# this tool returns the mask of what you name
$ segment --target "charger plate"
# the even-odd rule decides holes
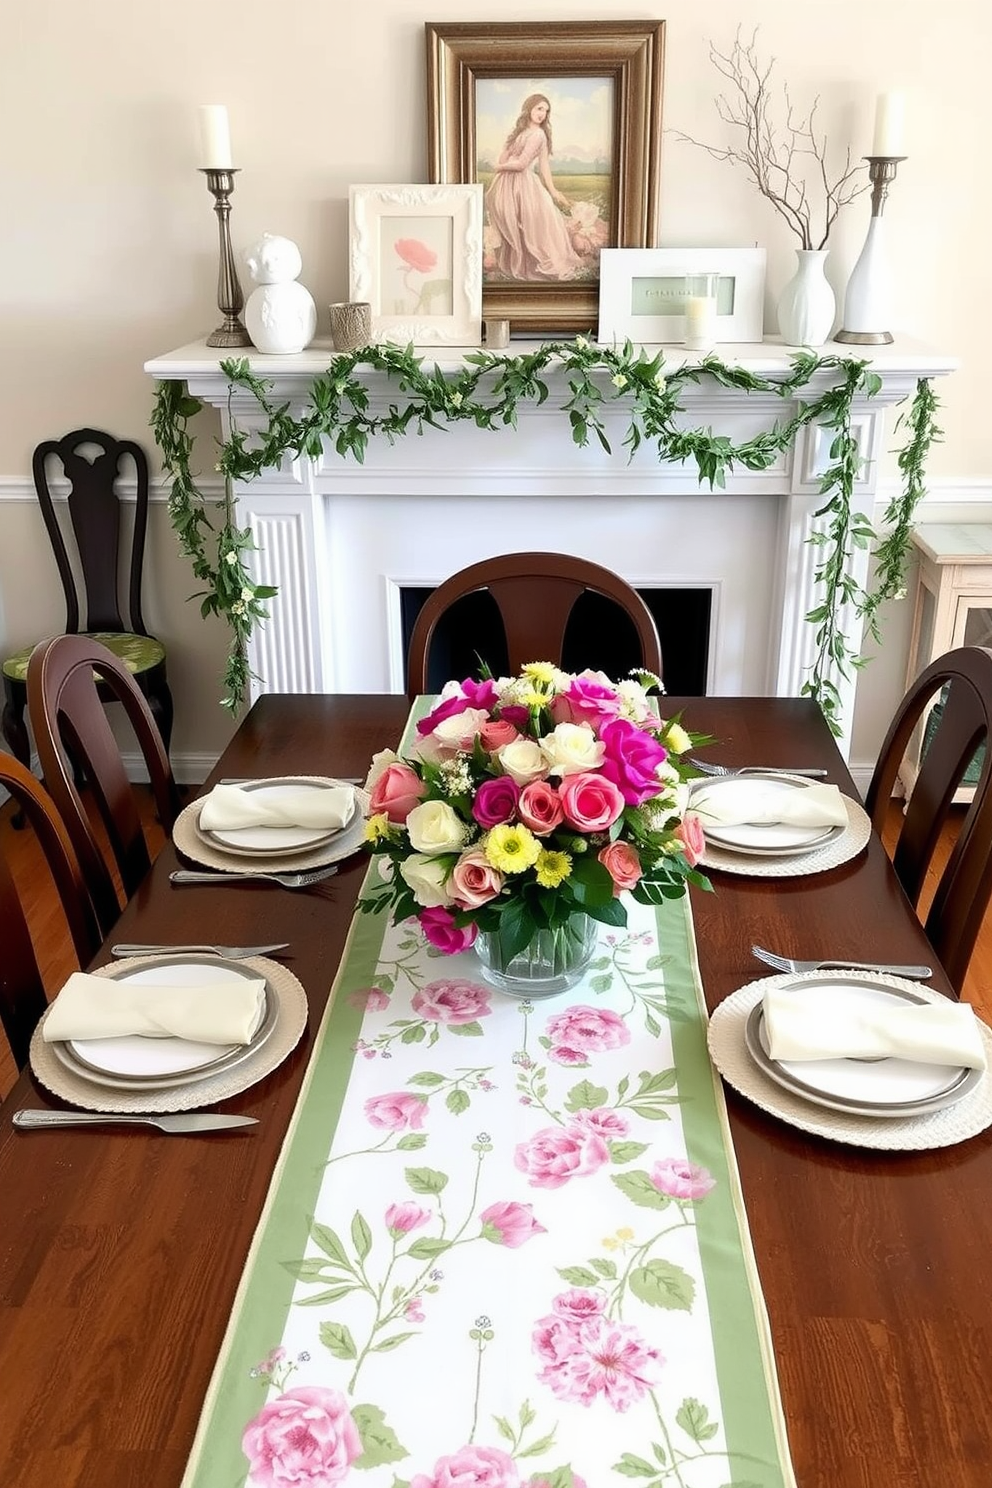
[[[240,853],[223,848],[209,840],[198,824],[202,799],[190,803],[180,814],[173,828],[172,840],[178,851],[193,862],[221,871],[298,871],[325,866],[344,859],[359,851],[364,842],[365,816],[369,800],[368,793],[355,786],[356,809],[347,826],[322,845],[277,856],[266,856],[263,863],[257,853]],[[300,781],[314,779],[328,784],[330,777],[294,777]]]
[[[852,1114],[822,1108],[778,1085],[754,1062],[745,1045],[745,1029],[748,1017],[769,988],[791,983],[795,978],[789,976],[758,979],[727,997],[710,1017],[707,1039],[710,1056],[725,1081],[753,1104],[799,1130],[853,1147],[898,1151],[922,1151],[955,1145],[987,1129],[992,1123],[992,1081],[986,1073],[971,1093],[959,1101],[928,1114],[894,1118]],[[988,1060],[992,1066],[992,1031],[979,1019],[978,1024]],[[912,990],[925,1001],[939,1002],[941,995],[917,984]]]
[[[255,855],[267,858],[314,849],[333,840],[346,830],[354,819],[358,806],[353,787],[346,785],[352,792],[352,810],[343,827],[319,828],[285,825],[216,829],[204,829],[197,823],[197,829],[206,840],[225,851]],[[310,777],[274,777],[245,781],[240,788],[245,792],[277,801],[289,791],[298,791],[301,787],[317,791],[337,789],[346,784],[332,779],[317,779]]]
[[[773,878],[803,876],[831,870],[856,857],[867,845],[871,836],[871,821],[861,805],[847,797],[843,798],[849,822],[834,839],[814,849],[784,856],[760,856],[717,846],[707,841],[698,865],[709,870],[720,870],[734,875]]]
[[[263,1043],[236,1063],[179,1086],[164,1088],[119,1089],[100,1085],[86,1075],[66,1068],[42,1037],[45,1013],[32,1038],[29,1057],[33,1073],[49,1091],[72,1105],[95,1112],[148,1113],[194,1110],[209,1106],[245,1091],[276,1069],[294,1049],[306,1029],[308,1012],[306,993],[293,973],[277,962],[259,956],[238,963],[266,981],[268,995],[275,1005],[274,1025]],[[96,976],[120,975],[121,963],[97,969]],[[136,968],[144,958],[133,958],[128,965]]]

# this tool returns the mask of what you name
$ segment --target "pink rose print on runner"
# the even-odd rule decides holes
[[[630,1042],[630,1031],[620,1017],[610,1010],[577,1005],[551,1018],[546,1026],[545,1031],[551,1045],[548,1054],[549,1059],[562,1064],[585,1064],[590,1053],[608,1052],[624,1046]]]
[[[348,1001],[350,1006],[371,1011],[382,1011],[390,1006],[390,997],[378,988],[368,988],[349,994]]]
[[[423,1018],[443,1024],[463,1025],[490,1014],[490,989],[466,980],[446,979],[432,982],[416,992],[412,999],[413,1010]]]
[[[546,1233],[545,1228],[534,1220],[532,1205],[508,1201],[498,1201],[480,1213],[484,1239],[513,1248],[518,1248],[535,1235]]]
[[[552,1304],[553,1311],[567,1323],[578,1325],[602,1314],[605,1303],[602,1293],[584,1288],[573,1288],[555,1297]]]
[[[594,1132],[607,1139],[615,1139],[625,1137],[629,1131],[629,1124],[626,1118],[619,1113],[606,1107],[591,1110],[581,1110],[572,1117],[571,1124]]]
[[[531,1186],[549,1189],[559,1188],[574,1177],[586,1176],[596,1171],[610,1160],[609,1148],[601,1135],[571,1121],[567,1126],[548,1128],[539,1131],[527,1141],[518,1145],[514,1155],[515,1166],[526,1174]]]
[[[413,1201],[406,1201],[388,1206],[384,1217],[387,1228],[394,1237],[405,1234],[429,1222],[433,1217],[431,1213]]]
[[[545,1476],[538,1475],[529,1479],[526,1488],[553,1488],[551,1480]],[[573,1472],[572,1477],[572,1488],[588,1488],[585,1480]]]
[[[497,1448],[466,1446],[454,1454],[438,1460],[432,1475],[416,1474],[410,1483],[410,1488],[519,1488],[520,1480],[516,1465],[510,1456]]]
[[[532,1347],[543,1365],[538,1377],[560,1398],[591,1406],[599,1396],[615,1411],[624,1412],[643,1397],[656,1382],[663,1359],[659,1351],[650,1347],[634,1326],[612,1321],[598,1311],[585,1321],[573,1322],[558,1311],[538,1321],[532,1335]],[[568,1302],[565,1312],[576,1304]]]
[[[399,1132],[408,1128],[418,1130],[422,1127],[427,1114],[427,1103],[424,1097],[401,1091],[376,1095],[366,1100],[364,1108],[367,1119],[373,1126]]]
[[[362,1452],[361,1441],[344,1396],[337,1391],[321,1387],[299,1386],[268,1402],[246,1427],[242,1439],[242,1448],[249,1462],[250,1474],[258,1488],[325,1488],[345,1481],[349,1475],[351,1464]]]
[[[650,1176],[652,1185],[660,1192],[678,1199],[698,1200],[704,1198],[716,1185],[716,1181],[706,1168],[683,1159],[673,1157],[661,1160],[653,1165]]]

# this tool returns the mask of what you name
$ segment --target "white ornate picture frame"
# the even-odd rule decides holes
[[[350,299],[370,303],[375,339],[401,343],[479,346],[481,333],[483,187],[478,184],[415,185],[351,185],[349,260]]]
[[[636,343],[680,343],[684,337],[685,277],[694,273],[715,272],[719,274],[717,343],[760,343],[763,339],[764,286],[766,254],[763,248],[732,249],[718,248],[650,248],[646,249],[604,249],[601,253],[598,341],[603,344],[629,339]]]

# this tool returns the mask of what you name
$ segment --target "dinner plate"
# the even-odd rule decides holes
[[[704,836],[714,845],[745,854],[780,856],[807,852],[829,845],[845,831],[845,826],[828,826],[806,827],[781,823],[761,824],[745,823],[732,826],[708,823],[701,813]],[[695,783],[690,794],[690,806],[696,797],[730,786],[739,787],[740,781],[733,777],[716,777]],[[799,777],[782,774],[761,776],[760,784],[771,782],[788,789],[809,789],[810,782]]]
[[[807,1061],[777,1061],[769,1053],[762,1000],[751,1009],[744,1026],[744,1041],[749,1054],[762,1071],[777,1084],[808,1101],[838,1111],[881,1118],[895,1118],[923,1114],[946,1107],[967,1096],[982,1079],[985,1071],[944,1064],[919,1062],[894,1057],[870,1060],[846,1058]],[[830,973],[778,983],[781,989],[815,989],[836,1006],[840,998],[850,999],[862,1005],[882,1006],[894,999],[923,1006],[930,1000],[902,986],[881,983],[853,974]]]
[[[326,829],[286,825],[223,829],[200,829],[204,838],[218,847],[242,854],[265,856],[282,856],[287,853],[304,852],[332,841],[351,824],[357,810],[357,800],[353,792],[351,812],[343,827]],[[301,788],[319,791],[338,788],[347,783],[310,777],[279,777],[244,782],[240,788],[247,793],[257,793],[266,801],[276,802]]]

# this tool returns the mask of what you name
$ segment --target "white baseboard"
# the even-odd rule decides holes
[[[219,754],[190,752],[170,755],[174,778],[181,785],[201,785],[219,759]],[[121,754],[127,778],[134,783],[149,783],[149,775],[143,756],[138,750]],[[9,799],[9,793],[0,785],[0,806]],[[33,773],[40,778],[37,758],[33,756],[31,766]]]

